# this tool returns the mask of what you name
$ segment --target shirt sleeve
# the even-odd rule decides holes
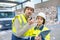
[[[16,33],[15,33],[18,37],[22,37],[23,34],[32,27],[32,26],[27,23],[27,24],[22,27],[21,26],[18,19],[16,18],[13,25],[16,27]]]

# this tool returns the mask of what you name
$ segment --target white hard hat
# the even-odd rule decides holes
[[[40,16],[44,18],[45,20],[46,18],[46,17],[45,13],[41,12],[40,13],[39,12],[37,16]]]
[[[27,2],[25,5],[25,7],[30,7],[34,9],[34,4],[31,2]]]

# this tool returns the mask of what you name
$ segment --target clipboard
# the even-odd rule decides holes
[[[46,35],[48,35],[50,31],[51,30],[47,30],[42,32],[37,36],[41,36],[42,38],[42,40],[45,40]]]

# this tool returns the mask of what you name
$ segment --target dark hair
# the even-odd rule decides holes
[[[43,24],[45,24],[45,19],[43,17]]]
[[[31,8],[29,7],[25,7],[24,12],[25,14],[25,10],[28,8]],[[33,11],[34,13],[34,9],[32,7]]]

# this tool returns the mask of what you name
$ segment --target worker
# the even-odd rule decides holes
[[[33,27],[26,32],[25,32],[24,36],[29,37],[30,37],[30,40],[50,40],[50,30],[44,25],[46,20],[46,15],[42,12],[38,13],[38,14],[36,18],[36,23],[38,24],[34,27]]]
[[[21,14],[16,16],[12,19],[12,40],[23,40],[27,39],[28,40],[28,39],[23,37],[23,35],[27,30],[31,28],[31,25],[34,21],[35,20],[30,20],[30,18],[29,18],[34,12],[34,4],[33,4],[30,2],[28,2],[25,6],[24,11],[25,12]],[[28,27],[29,25],[30,27]]]

